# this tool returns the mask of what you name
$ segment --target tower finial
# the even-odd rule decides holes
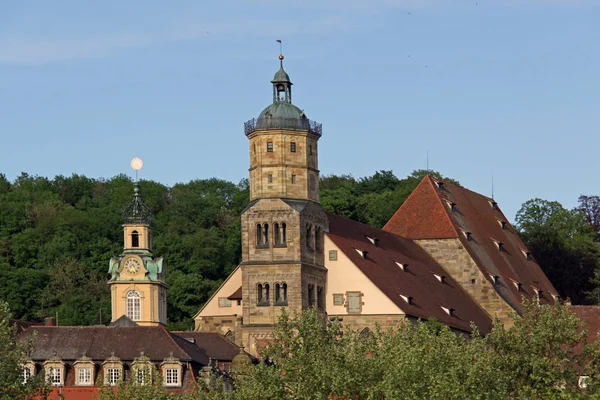
[[[281,68],[282,66],[282,65],[284,57],[282,53],[282,40],[275,40],[279,43],[280,53],[279,57]]]
[[[136,175],[136,183],[138,180],[138,172],[143,166],[143,162],[140,158],[136,157],[131,161],[131,163],[130,164],[133,170],[134,168]]]

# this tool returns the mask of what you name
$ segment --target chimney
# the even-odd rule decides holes
[[[44,319],[46,320],[45,321],[44,325],[47,326],[56,326],[56,319],[52,317],[48,317]]]

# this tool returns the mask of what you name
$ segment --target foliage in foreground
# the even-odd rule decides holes
[[[600,353],[598,343],[585,345],[585,334],[578,319],[564,305],[540,306],[526,303],[523,317],[515,316],[514,326],[506,330],[497,322],[491,333],[484,338],[475,331],[470,337],[455,334],[446,326],[434,321],[409,323],[392,331],[377,330],[368,336],[342,327],[340,323],[325,321],[314,311],[293,318],[283,313],[276,330],[275,339],[260,353],[271,361],[247,370],[244,375],[237,377],[237,389],[233,394],[240,399],[466,399],[578,399],[599,398],[598,378],[593,373],[599,370]],[[577,385],[579,375],[589,375],[587,391],[581,391]]]
[[[485,338],[475,330],[470,337],[453,332],[445,325],[433,320],[425,322],[409,322],[393,330],[376,330],[367,335],[345,327],[338,321],[328,321],[314,309],[293,317],[283,312],[276,327],[273,340],[260,353],[266,361],[235,374],[235,392],[225,393],[218,383],[209,388],[202,385],[185,395],[169,395],[159,386],[153,389],[140,387],[131,382],[122,384],[123,395],[102,396],[102,400],[173,399],[198,400],[252,399],[337,400],[380,399],[418,400],[441,399],[471,400],[540,399],[600,399],[600,382],[596,372],[600,370],[600,343],[585,344],[586,333],[577,317],[564,305],[540,306],[526,302],[523,317],[514,316],[514,326],[505,330],[498,322]],[[583,391],[578,387],[578,377],[588,375],[587,389]]]
[[[34,396],[39,396],[44,397],[48,392],[48,387],[43,380],[43,373],[31,378],[23,385],[22,367],[32,346],[32,342],[23,343],[15,339],[16,333],[16,328],[11,322],[11,315],[7,303],[0,301],[0,399],[28,399]]]

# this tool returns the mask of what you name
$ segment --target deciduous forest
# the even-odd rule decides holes
[[[107,273],[110,258],[122,252],[121,209],[133,199],[133,181],[123,174],[109,179],[95,179],[79,175],[57,176],[53,179],[23,174],[11,182],[0,173],[0,299],[7,301],[16,318],[35,321],[47,316],[57,316],[59,325],[81,325],[108,324],[110,320],[110,302]],[[244,180],[237,184],[214,178],[166,186],[155,181],[140,180],[143,201],[154,210],[153,231],[154,254],[164,256],[169,266],[168,282],[170,286],[168,303],[169,329],[190,329],[193,325],[192,317],[240,260],[240,214],[248,202],[248,181]],[[535,199],[526,202],[515,217],[516,227],[538,262],[563,297],[570,297],[574,304],[596,304],[600,295],[600,273],[597,244],[600,238],[600,196],[580,196],[578,208],[569,211],[557,202]],[[374,175],[358,179],[348,175],[321,177],[321,202],[325,210],[381,228],[428,172],[419,169],[401,180],[390,171],[378,171]],[[458,182],[434,172],[429,173],[453,183]]]

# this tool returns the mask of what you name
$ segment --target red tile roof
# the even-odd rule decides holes
[[[588,332],[587,339],[587,343],[592,343],[598,339],[598,333],[600,333],[600,306],[571,306],[570,311],[574,313],[579,319],[585,323],[585,328]]]
[[[388,297],[403,311],[408,315],[425,319],[433,317],[450,326],[465,331],[471,331],[470,324],[472,320],[484,334],[492,328],[491,319],[436,262],[419,246],[411,240],[402,238],[394,234],[353,221],[330,213],[326,213],[329,221],[329,231],[328,236],[353,263]],[[453,316],[449,316],[441,307],[453,308]],[[367,258],[361,257],[356,249],[367,252]],[[408,304],[401,296],[412,297],[412,304]],[[403,271],[397,263],[408,264],[407,270]],[[441,283],[435,274],[446,277]],[[367,237],[376,239],[375,245]]]
[[[438,180],[426,176],[413,193],[388,222],[383,229],[411,239],[428,239],[458,237],[480,269],[489,280],[493,276],[499,276],[498,284],[494,286],[501,297],[516,310],[521,311],[521,296],[526,295],[530,297],[535,296],[535,289],[541,290],[541,302],[554,303],[553,295],[558,294],[535,260],[526,258],[528,250],[493,199],[444,181],[438,188]],[[454,211],[444,204],[448,203],[456,205]],[[520,292],[513,282],[521,283]],[[470,233],[470,240],[465,236],[466,231]],[[454,235],[450,235],[450,230],[454,230]],[[497,248],[500,242],[502,251]],[[440,209],[445,214],[440,216]],[[451,227],[447,226],[450,220]]]
[[[447,207],[435,193],[434,182],[425,177],[382,229],[396,234],[402,237],[411,239],[416,238],[420,239],[457,238],[458,234],[449,217],[447,211]]]

